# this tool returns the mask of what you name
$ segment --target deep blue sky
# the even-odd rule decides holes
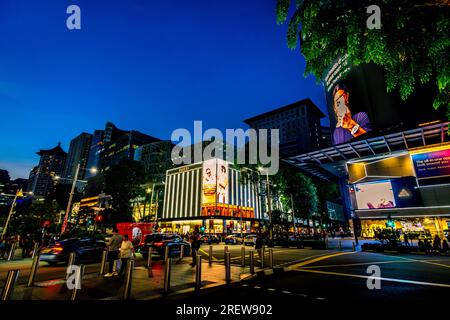
[[[28,177],[28,171],[38,162],[37,150],[55,146],[59,140],[67,152],[70,140],[81,132],[102,129],[107,121],[112,121],[120,128],[138,130],[167,140],[175,128],[193,129],[193,120],[203,120],[203,128],[245,128],[244,119],[280,106],[309,97],[325,111],[325,99],[322,87],[316,85],[313,77],[303,78],[305,62],[298,49],[293,51],[286,47],[286,26],[277,26],[275,16],[275,0],[189,0],[158,1],[154,0],[0,0],[0,167],[9,170],[12,177]],[[66,27],[66,7],[71,4],[80,5],[82,13],[82,31],[69,31]]]

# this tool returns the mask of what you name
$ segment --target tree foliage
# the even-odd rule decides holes
[[[288,47],[294,49],[300,41],[301,51],[306,59],[305,75],[312,73],[319,81],[337,57],[347,54],[350,62],[355,65],[372,62],[383,67],[388,91],[398,90],[402,99],[406,100],[418,84],[423,84],[433,81],[439,90],[433,104],[436,109],[441,106],[450,108],[450,38],[448,34],[450,29],[450,2],[445,0],[290,0],[277,0],[277,23],[282,24],[287,21],[291,4],[295,3],[294,13],[289,18],[287,37]],[[381,10],[381,29],[367,29],[366,22],[369,16],[366,8],[372,5],[378,5]],[[446,112],[450,118],[450,109]]]

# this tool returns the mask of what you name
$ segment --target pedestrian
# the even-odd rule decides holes
[[[441,241],[440,237],[436,234],[433,241],[433,250],[435,253],[439,253],[441,249]]]
[[[424,252],[425,250],[425,245],[423,241],[421,240],[423,239],[419,239],[418,242],[418,246],[419,252]]]
[[[449,249],[449,245],[446,239],[443,239],[442,242],[442,252],[446,254],[449,253],[450,247]]]
[[[124,235],[123,240],[121,244],[120,251],[121,266],[120,268],[119,277],[121,277],[122,276],[125,269],[130,258],[132,257],[133,253],[133,244],[129,239],[128,235]]]
[[[260,259],[262,262],[263,257],[262,256],[262,250],[261,250],[263,247],[263,240],[260,232],[259,231],[255,240],[255,249],[258,253]]]
[[[408,239],[408,237],[406,233],[404,233],[404,240],[405,246],[410,246]]]
[[[197,225],[194,229],[194,231],[191,236],[190,235],[189,241],[191,245],[192,253],[192,263],[190,264],[192,267],[196,265],[197,261],[197,254],[199,247],[200,249],[199,234],[199,229]]]
[[[107,244],[108,252],[108,260],[109,264],[108,273],[104,275],[106,276],[104,277],[110,277],[119,274],[115,271],[113,274],[113,268],[114,264],[119,257],[119,254],[122,241],[122,236],[117,232],[119,231],[115,228],[114,227],[112,236],[109,240]]]
[[[4,236],[1,236],[0,239],[0,259],[3,259],[5,255],[6,251],[6,240]]]

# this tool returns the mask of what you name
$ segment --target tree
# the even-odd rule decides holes
[[[398,90],[402,100],[406,100],[418,85],[434,81],[439,91],[433,103],[435,109],[441,106],[448,107],[447,114],[450,118],[450,40],[447,33],[450,28],[450,2],[445,0],[360,0],[356,1],[344,0],[295,0],[295,13],[290,17],[287,35],[288,47],[293,49],[297,47],[300,37],[301,51],[306,60],[305,75],[311,73],[320,81],[325,72],[337,57],[347,54],[350,62],[354,65],[372,62],[384,68],[388,92]],[[378,5],[381,10],[381,21],[382,25],[380,29],[368,29],[366,23],[370,15],[366,11],[370,5]],[[291,0],[277,0],[277,24],[284,24],[288,17]]]
[[[118,213],[131,216],[131,211],[130,200],[135,198],[140,195],[143,195],[144,190],[140,186],[146,182],[144,167],[141,163],[133,160],[124,160],[117,165],[116,165],[106,172],[105,177],[105,191],[112,197],[111,202],[113,207]]]
[[[58,184],[51,193],[47,196],[45,200],[50,203],[54,201],[55,201],[57,205],[59,210],[66,210],[69,198],[72,185],[70,184]],[[82,193],[80,192],[75,188],[73,197],[72,202],[72,204],[80,201],[82,197]]]

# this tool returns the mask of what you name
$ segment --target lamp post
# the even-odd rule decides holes
[[[79,171],[82,170],[86,170],[86,168],[81,168],[81,164],[79,163],[78,163],[75,171],[75,175],[72,183],[71,191],[70,191],[68,204],[66,210],[64,219],[60,234],[61,235],[64,233],[67,227],[68,221],[68,217],[71,207],[74,193],[77,181],[81,181],[83,180],[78,180]],[[97,168],[92,168],[89,170],[93,173],[97,172]]]
[[[267,169],[266,171],[266,190],[267,200],[269,219],[269,238],[272,239],[272,226],[271,228],[272,220],[272,207],[270,190],[269,181],[269,177]],[[259,167],[258,169],[259,171],[263,171],[264,169],[263,167]]]

